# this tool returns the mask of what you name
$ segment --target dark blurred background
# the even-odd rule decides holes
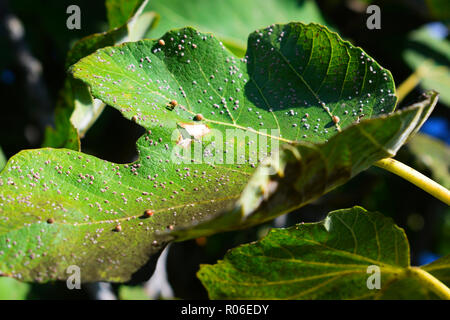
[[[55,102],[65,80],[65,58],[68,51],[75,42],[85,36],[108,29],[105,6],[103,0],[0,0],[0,145],[7,159],[23,149],[41,147],[45,127],[52,124]],[[215,263],[229,248],[261,238],[272,226],[289,226],[302,221],[317,221],[333,210],[359,205],[369,210],[375,210],[392,217],[398,225],[406,230],[411,246],[412,265],[420,265],[430,262],[440,256],[450,253],[450,212],[448,207],[409,183],[380,169],[373,167],[317,201],[273,222],[247,230],[227,233],[171,245],[166,264],[169,281],[175,298],[204,299],[208,296],[195,275],[201,263]],[[448,23],[423,8],[424,1],[352,1],[325,0],[316,2],[328,24],[344,38],[361,47],[384,67],[391,71],[398,86],[414,72],[406,62],[403,56],[408,34],[424,25],[428,25],[439,31],[441,39],[448,41]],[[134,141],[143,133],[143,129],[122,117],[118,110],[107,108],[81,141],[82,151],[111,161],[123,163],[136,160]],[[0,285],[0,297],[11,297],[11,290],[26,290],[26,299],[78,299],[93,298],[89,289],[68,291],[64,283],[44,284],[31,284],[25,289],[18,284]],[[423,133],[431,135],[445,143],[447,148],[450,141],[449,106],[439,103],[430,119],[422,129]],[[141,282],[150,276],[144,272],[144,276],[128,286],[113,284],[112,291],[121,298],[142,298]],[[365,11],[368,2],[380,5],[382,16],[382,29],[368,31],[366,25],[367,15]],[[67,18],[66,9],[70,4],[76,4],[82,8],[82,30],[69,30],[65,27]],[[26,50],[37,65],[37,83],[31,93],[29,73],[17,54],[22,50]],[[5,25],[4,16],[9,13],[15,15],[23,26],[24,38],[15,42]],[[429,175],[433,171],[418,161],[417,156],[406,147],[401,150],[397,158]],[[405,98],[399,107],[415,102],[424,90],[418,85]]]

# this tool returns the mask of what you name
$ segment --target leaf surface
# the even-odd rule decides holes
[[[439,259],[438,259],[431,263],[423,266],[421,268],[431,274],[435,277],[442,281],[446,286],[450,287],[450,255],[447,255],[443,257]]]
[[[5,156],[1,147],[0,148],[0,171],[2,170],[5,165],[7,161],[6,157]]]
[[[250,35],[248,59],[238,60],[209,34],[202,34],[190,28],[172,31],[164,36],[164,45],[158,40],[145,40],[102,49],[78,62],[72,69],[75,76],[88,84],[93,95],[120,110],[125,116],[146,128],[148,132],[137,141],[139,160],[131,164],[116,164],[74,151],[47,149],[23,151],[12,158],[0,175],[0,271],[5,275],[28,281],[46,281],[67,278],[67,266],[76,265],[81,268],[82,281],[125,281],[169,241],[243,227],[261,222],[299,206],[343,183],[381,158],[395,153],[433,108],[438,95],[432,94],[421,103],[404,111],[360,121],[393,110],[395,103],[392,77],[359,48],[355,48],[321,26],[294,24],[272,26]],[[261,169],[242,193],[257,165],[273,152],[278,143],[282,146],[281,167],[286,173],[276,188],[269,188],[271,197],[267,203],[258,184],[275,177]],[[287,203],[279,203],[276,197],[294,184],[294,192],[287,193]],[[233,129],[232,134],[247,136],[245,140],[230,139],[225,129]],[[258,141],[264,151],[253,153],[251,141]],[[201,152],[189,158],[184,152],[199,148]],[[231,163],[220,159],[224,154],[233,154]],[[265,213],[261,208],[268,203],[275,204]],[[336,124],[332,119],[335,114],[341,118]],[[280,130],[278,136],[269,129]]]

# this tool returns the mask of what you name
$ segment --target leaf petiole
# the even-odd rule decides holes
[[[410,182],[450,206],[450,191],[441,185],[432,180],[414,169],[394,159],[390,158],[386,158],[376,162],[375,165],[379,167],[397,175]]]

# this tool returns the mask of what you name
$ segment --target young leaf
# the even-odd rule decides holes
[[[441,96],[441,101],[450,107],[450,41],[439,38],[431,32],[429,27],[425,26],[411,33],[408,38],[407,46],[403,54],[406,61],[415,72],[420,82],[421,86],[427,90],[435,90],[439,92]]]
[[[77,63],[73,69],[76,77],[88,82],[94,95],[122,111],[125,116],[145,127],[148,131],[137,143],[140,160],[132,164],[114,164],[82,153],[65,150],[44,149],[22,152],[13,157],[0,175],[0,270],[6,275],[29,281],[48,281],[52,279],[67,279],[67,266],[76,265],[81,268],[82,281],[125,281],[155,253],[174,238],[171,230],[182,226],[187,230],[207,219],[211,224],[204,230],[199,229],[186,237],[208,234],[260,222],[283,212],[269,211],[241,224],[241,209],[235,210],[236,202],[259,161],[273,150],[252,155],[249,139],[226,145],[226,150],[212,149],[219,155],[243,150],[244,161],[240,164],[234,156],[231,162],[215,161],[208,147],[222,139],[208,140],[212,134],[232,129],[239,133],[251,134],[264,146],[273,146],[272,142],[291,143],[291,155],[297,139],[319,144],[300,144],[299,151],[311,162],[306,164],[322,175],[327,166],[328,180],[320,180],[307,196],[316,196],[345,181],[377,160],[395,152],[434,105],[437,98],[435,93],[422,104],[402,112],[365,121],[353,126],[364,114],[368,117],[393,110],[394,106],[393,82],[388,71],[383,69],[360,49],[353,47],[322,26],[294,24],[278,25],[250,35],[248,59],[238,60],[229,53],[210,34],[202,34],[190,28],[170,32],[161,41],[146,40],[100,50]],[[184,163],[177,153],[201,145],[200,157]],[[304,196],[286,205],[297,207],[311,200]],[[281,135],[267,136],[270,132],[257,128],[280,129]],[[314,180],[305,170],[305,182]],[[329,155],[330,162],[325,162],[320,153]],[[344,154],[332,146],[345,146]],[[285,167],[301,165],[296,157],[294,162]],[[252,210],[257,208],[256,201],[251,201]],[[341,121],[332,121],[337,114]],[[270,143],[260,137],[272,138]],[[185,48],[179,52],[178,45]]]
[[[391,219],[374,212],[369,212],[360,207],[330,212],[324,222],[301,224],[285,229],[274,229],[260,241],[233,249],[226,254],[223,260],[214,265],[202,265],[198,275],[212,299],[371,299],[404,298],[409,299],[436,298],[441,297],[442,292],[437,290],[426,281],[433,276],[415,267],[410,267],[409,246],[404,231],[395,225]],[[442,269],[442,273],[435,275],[448,278],[450,271]],[[430,265],[427,270],[436,270],[440,268]]]
[[[129,165],[119,165],[77,152],[51,149],[24,151],[14,156],[0,175],[0,271],[5,275],[28,281],[64,280],[67,276],[66,269],[71,265],[78,265],[82,271],[82,281],[125,281],[154,254],[175,237],[190,238],[222,231],[241,228],[264,221],[309,201],[309,197],[317,196],[342,183],[375,161],[387,155],[390,148],[403,142],[420,117],[421,108],[416,107],[386,117],[367,120],[340,133],[324,144],[303,146],[298,149],[305,158],[304,169],[298,172],[286,169],[285,177],[292,177],[287,181],[281,181],[267,203],[257,183],[266,181],[260,170],[254,177],[239,201],[239,197],[254,169],[249,165],[178,164],[171,160],[171,135],[164,135],[164,130],[153,129],[138,141],[140,161]],[[303,166],[293,145],[285,150],[298,157],[286,156],[286,168]],[[284,188],[293,188],[281,203]],[[183,228],[174,235],[171,230],[179,226]],[[350,145],[340,154],[338,148]],[[329,177],[323,176],[328,169]],[[305,187],[311,186],[311,192]]]
[[[221,40],[227,48],[241,58],[245,53],[248,34],[256,29],[261,28],[273,23],[287,23],[293,21],[301,21],[305,23],[313,22],[326,24],[315,1],[309,0],[299,2],[295,0],[265,0],[263,6],[259,0],[233,0],[221,1],[199,0],[188,1],[180,0],[151,0],[145,10],[151,10],[156,12],[162,17],[156,27],[149,30],[146,38],[158,38],[164,35],[168,30],[190,26],[205,32],[211,32]],[[212,15],[211,12],[215,12],[219,14]]]

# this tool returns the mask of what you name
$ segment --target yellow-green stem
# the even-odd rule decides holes
[[[428,288],[441,298],[446,300],[450,300],[450,290],[447,286],[437,279],[434,276],[418,267],[411,267],[407,270],[415,275],[423,284],[425,286]]]
[[[448,205],[450,205],[450,191],[444,187],[412,168],[394,159],[390,158],[386,158],[376,162],[375,165],[386,170],[391,172],[401,177],[417,186]]]

